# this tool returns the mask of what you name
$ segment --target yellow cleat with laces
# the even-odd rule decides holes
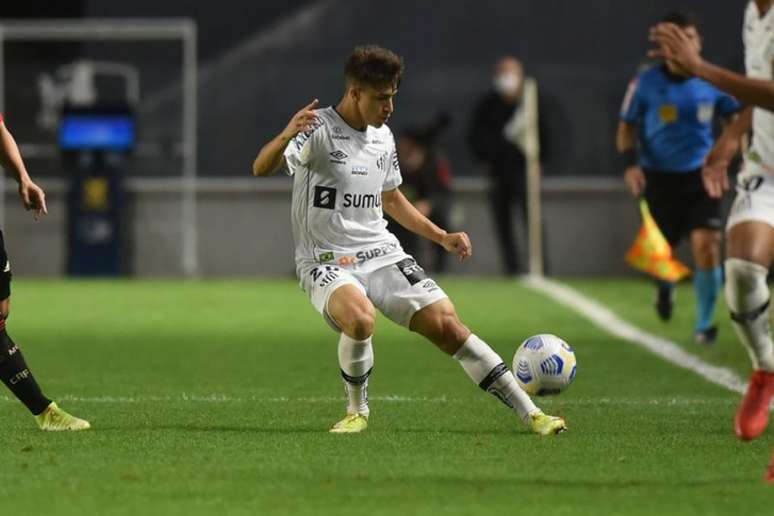
[[[554,435],[566,431],[567,427],[563,418],[559,417],[546,415],[542,412],[536,412],[529,415],[529,425],[532,431],[540,435]]]
[[[41,414],[34,416],[37,423],[40,429],[46,431],[79,431],[89,429],[91,426],[89,422],[71,415],[58,407],[53,401]]]
[[[330,429],[330,433],[357,433],[366,429],[368,425],[368,418],[360,414],[348,414],[345,418],[338,422]]]

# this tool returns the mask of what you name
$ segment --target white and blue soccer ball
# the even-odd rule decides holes
[[[563,340],[555,335],[547,334],[540,334],[528,338],[522,343],[516,352],[513,361],[513,372],[521,388],[531,395],[541,395],[558,394],[569,386],[574,380],[577,370],[577,363],[573,349]]]

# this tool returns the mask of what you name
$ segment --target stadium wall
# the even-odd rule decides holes
[[[200,274],[206,277],[242,276],[289,276],[293,274],[293,247],[289,216],[290,180],[282,177],[265,179],[201,179],[197,188]],[[559,275],[604,275],[629,273],[622,257],[633,239],[639,224],[636,207],[618,178],[565,178],[546,178],[543,193],[545,252],[548,273]],[[133,245],[127,260],[133,275],[140,277],[180,276],[180,193],[178,180],[134,179],[128,182],[129,201],[127,205],[128,231]],[[23,211],[13,190],[6,193],[7,206],[4,231],[14,270],[18,276],[58,276],[64,274],[66,251],[66,189],[64,181],[49,179],[42,183],[48,194],[49,216],[35,224],[30,214]],[[500,259],[490,215],[486,184],[478,179],[458,179],[455,188],[461,228],[468,232],[474,244],[474,257],[466,264],[450,263],[450,273],[485,275],[500,272]]]

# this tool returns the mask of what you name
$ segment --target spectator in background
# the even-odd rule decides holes
[[[397,150],[403,178],[401,190],[410,202],[424,215],[440,227],[448,227],[451,202],[451,167],[439,144],[439,138],[452,121],[447,113],[440,113],[427,123],[403,131],[398,135]],[[428,268],[434,272],[444,272],[447,264],[446,253],[442,248],[440,253],[434,247],[428,250],[416,235],[406,230],[394,221],[390,221],[390,229],[398,238],[406,252],[428,263]],[[423,256],[426,250],[431,252],[431,256]]]
[[[492,90],[479,101],[471,119],[468,136],[472,152],[480,163],[483,174],[490,179],[490,198],[494,220],[506,275],[518,274],[521,265],[514,234],[513,209],[515,205],[526,233],[526,161],[524,153],[516,141],[516,135],[523,126],[523,105],[522,101],[524,72],[521,62],[513,56],[505,56],[496,63]]]

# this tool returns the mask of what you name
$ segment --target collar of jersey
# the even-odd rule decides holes
[[[368,127],[367,125],[365,130],[361,130],[357,129],[351,126],[337,111],[335,106],[331,106],[332,111],[339,117],[346,127],[358,134],[365,135],[367,131]]]
[[[666,76],[666,78],[672,82],[683,83],[696,77],[688,77],[679,75],[674,73],[669,70],[666,64],[662,64],[661,69],[662,73]]]

